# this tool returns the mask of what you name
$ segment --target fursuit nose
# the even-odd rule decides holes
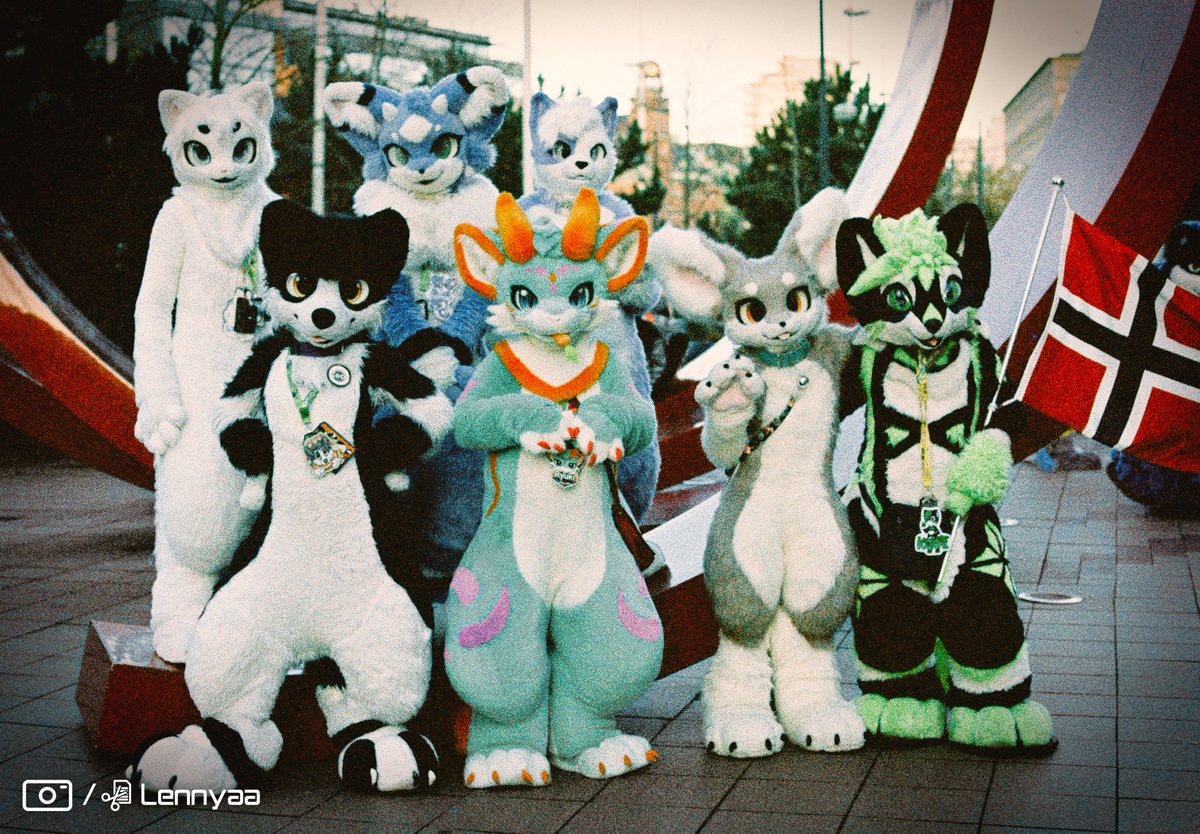
[[[575,163],[576,167],[580,169],[584,169],[588,166],[588,162],[585,160],[577,160]]]
[[[334,324],[336,320],[336,315],[330,310],[324,307],[313,310],[311,317],[313,324],[320,329],[326,329]]]

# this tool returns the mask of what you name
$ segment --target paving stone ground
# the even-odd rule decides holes
[[[1051,758],[1035,761],[979,757],[940,746],[823,756],[789,748],[775,757],[750,762],[710,756],[700,746],[698,693],[705,663],[662,680],[621,719],[627,729],[649,735],[664,757],[652,767],[606,783],[560,773],[550,788],[466,791],[452,770],[433,793],[414,797],[369,797],[341,791],[331,766],[283,767],[273,776],[255,813],[127,806],[114,813],[96,800],[81,808],[79,796],[94,782],[105,792],[124,764],[92,754],[73,698],[85,631],[90,619],[147,623],[151,582],[152,500],[149,493],[71,464],[45,461],[33,466],[0,468],[0,827],[69,832],[444,832],[859,832],[1200,831],[1200,520],[1168,521],[1146,517],[1141,507],[1122,498],[1101,472],[1047,474],[1028,464],[1019,465],[1001,515],[1017,522],[1005,530],[1019,590],[1069,591],[1085,598],[1078,606],[1022,606],[1033,651],[1034,692],[1053,712],[1061,746]],[[76,809],[69,813],[26,813],[20,790],[25,779],[70,779],[76,787]],[[839,652],[849,670],[849,633],[842,631]]]

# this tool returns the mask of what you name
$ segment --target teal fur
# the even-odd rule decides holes
[[[964,515],[974,506],[985,504],[996,504],[1003,500],[1008,487],[1008,471],[1014,464],[1009,446],[992,433],[985,431],[972,436],[947,474],[947,496],[945,502],[946,509],[958,516]]]
[[[551,436],[570,420],[592,432],[597,449],[619,442],[627,455],[648,447],[657,431],[653,404],[634,390],[627,368],[611,352],[595,383],[574,394],[580,404],[572,419],[567,404],[533,393],[524,386],[538,387],[535,358],[573,376],[592,366],[592,330],[615,305],[605,282],[613,277],[611,263],[567,260],[562,254],[560,230],[536,226],[535,255],[523,264],[508,260],[498,267],[482,259],[489,274],[475,277],[495,288],[493,320],[503,341],[483,361],[455,408],[453,426],[459,445],[488,452],[481,522],[456,574],[447,603],[446,669],[455,690],[472,709],[465,775],[467,785],[544,784],[542,759],[593,777],[617,775],[654,759],[644,738],[621,755],[595,761],[599,747],[626,739],[616,728],[615,715],[642,694],[657,677],[662,658],[662,627],[636,564],[613,523],[610,490],[603,462],[582,468],[577,486],[565,491],[551,480],[552,462],[524,434]],[[574,351],[555,346],[536,317],[560,310]],[[572,312],[565,299],[589,281],[599,304]],[[524,309],[509,302],[515,286],[536,293],[539,302]],[[510,760],[520,761],[515,775],[480,763]],[[513,370],[512,356],[522,359],[535,381]],[[596,248],[613,230],[600,228]]]

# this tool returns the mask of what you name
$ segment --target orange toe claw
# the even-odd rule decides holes
[[[594,466],[597,460],[597,457],[594,453],[590,458],[589,462],[589,466]]]
[[[651,749],[645,754],[648,761],[652,762],[656,762],[660,758],[660,754],[655,750]]]
[[[549,450],[551,448],[549,443],[545,441],[539,441],[537,445],[542,448]]]
[[[581,430],[577,427],[573,427],[568,429],[569,436],[572,438],[576,438]]]
[[[465,783],[468,787],[471,785],[475,779],[475,773],[473,772],[466,777]]]
[[[624,762],[627,767],[632,767],[632,759],[627,753],[624,757]]]
[[[615,457],[617,461],[621,460],[623,456],[623,451],[620,447],[615,450]]]
[[[560,453],[564,451],[565,451],[565,446],[564,446],[560,444],[555,444],[554,449],[555,451]]]
[[[530,785],[535,784],[532,775],[526,770],[522,770],[521,774],[524,781]]]
[[[493,781],[496,785],[500,784],[500,779],[498,771],[493,771],[492,775]]]
[[[598,766],[599,773],[602,775],[606,775],[606,767],[604,763],[600,762]]]
[[[544,784],[549,783],[550,777],[548,771],[543,770],[541,773],[541,779]]]
[[[594,442],[589,442],[586,452],[590,454],[592,451],[594,446]]]

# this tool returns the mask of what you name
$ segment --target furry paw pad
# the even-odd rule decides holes
[[[130,780],[144,784],[154,790],[172,789],[193,790],[229,790],[237,787],[236,779],[204,731],[197,725],[190,725],[179,734],[163,738],[151,744],[125,772]]]
[[[765,392],[765,382],[749,359],[738,355],[712,369],[707,379],[699,384],[696,389],[695,398],[702,406],[718,413],[740,413],[752,411]]]
[[[738,758],[752,758],[772,755],[784,748],[783,728],[769,710],[719,710],[707,719],[704,729],[706,749],[716,754]]]
[[[593,778],[611,778],[648,765],[659,758],[659,754],[651,748],[650,743],[642,737],[629,735],[615,735],[606,739],[599,744],[569,759],[554,757],[554,766]]]
[[[436,780],[438,756],[433,744],[424,736],[401,727],[385,726],[364,734],[346,744],[338,757],[338,773],[344,784],[356,790],[371,792],[385,792],[408,791],[432,786]]]
[[[886,737],[907,742],[939,740],[946,732],[946,712],[944,704],[935,699],[921,700],[905,697],[888,699],[876,694],[865,694],[858,699],[856,705],[869,734]]]
[[[972,747],[995,749],[1011,748],[1034,754],[1052,751],[1057,742],[1054,737],[1051,717],[1045,707],[1036,701],[1025,701],[1012,707],[988,706],[978,710],[962,707],[952,708],[947,715],[946,724],[949,740],[954,743]]]
[[[809,750],[827,752],[845,752],[863,747],[865,735],[864,722],[854,704],[838,700],[824,702],[817,702],[796,710],[795,718],[784,722],[790,744]]]
[[[476,754],[468,757],[464,767],[464,784],[471,788],[487,788],[499,786],[538,786],[550,784],[550,765],[545,755],[529,750],[516,748],[495,750],[486,754]]]

